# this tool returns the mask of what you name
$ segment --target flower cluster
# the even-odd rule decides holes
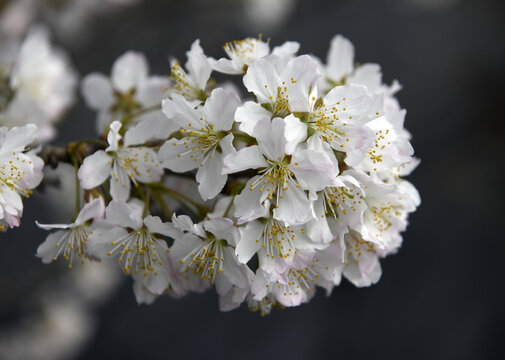
[[[191,45],[184,66],[172,59],[170,76],[150,75],[146,58],[140,53],[128,52],[117,59],[109,75],[93,73],[83,79],[81,89],[86,103],[97,112],[96,128],[101,139],[91,144],[77,144],[69,149],[76,168],[76,176],[87,201],[82,210],[77,200],[74,221],[69,225],[39,225],[45,229],[56,228],[39,247],[38,254],[46,264],[63,255],[72,267],[74,259],[116,261],[124,273],[132,277],[135,296],[139,303],[150,303],[163,293],[178,297],[215,286],[223,312],[247,302],[251,310],[268,313],[273,306],[289,307],[310,301],[319,285],[329,294],[344,278],[360,288],[377,282],[381,275],[380,259],[397,251],[401,244],[408,216],[421,202],[414,186],[404,179],[418,164],[409,141],[410,135],[403,127],[405,113],[394,96],[400,87],[396,81],[391,85],[383,84],[380,67],[375,64],[355,65],[353,44],[339,34],[331,42],[326,63],[311,55],[298,55],[299,43],[287,42],[272,49],[268,41],[252,38],[225,43],[226,57],[217,60],[206,56],[198,40]],[[243,95],[232,83],[219,84],[211,76],[215,72],[232,75],[245,87]],[[185,185],[194,179],[194,187]]]

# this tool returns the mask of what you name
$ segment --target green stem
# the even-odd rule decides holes
[[[80,211],[80,189],[78,175],[78,171],[79,167],[77,158],[73,153],[72,155],[72,159],[74,166],[75,186],[75,208],[74,215],[72,219],[73,223],[76,219]]]
[[[154,191],[153,195],[158,204],[160,208],[160,209],[167,220],[170,220],[172,216],[172,214],[165,201],[159,192],[155,191]]]
[[[227,217],[231,209],[234,202],[235,196],[237,195],[233,195],[223,215],[223,217]]]
[[[144,204],[143,216],[142,216],[143,218],[147,216],[150,212],[149,212],[151,193],[151,188],[149,187],[147,187],[146,194],[144,200],[145,206]]]

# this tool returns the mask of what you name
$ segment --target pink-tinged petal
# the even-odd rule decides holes
[[[199,38],[193,42],[190,51],[186,52],[188,60],[185,65],[192,77],[195,81],[196,85],[201,89],[205,89],[206,85],[211,73],[212,69],[208,60],[204,53],[202,47],[201,49]]]
[[[265,59],[258,59],[249,65],[246,75],[243,77],[243,81],[248,91],[254,93],[260,103],[267,103],[275,101],[277,98],[278,87],[281,86],[281,81],[273,65]]]
[[[227,155],[223,160],[222,174],[229,174],[239,172],[248,169],[253,169],[267,167],[268,165],[258,146],[254,145],[242,149],[236,152],[233,152]]]
[[[234,93],[230,91],[227,91],[221,88],[218,88],[213,90],[210,96],[205,102],[203,111],[207,116],[204,120],[215,125],[214,131],[230,130],[233,124],[235,111],[240,104],[240,98]]]
[[[202,155],[201,150],[192,146],[190,140],[184,138],[182,139],[171,139],[165,142],[159,150],[158,153],[158,160],[163,168],[166,168],[175,172],[186,172],[196,168],[199,166],[200,162],[193,160]]]
[[[301,122],[298,118],[291,114],[283,119],[285,123],[285,132],[284,136],[286,140],[285,147],[285,154],[293,154],[298,144],[302,142],[306,139],[307,135],[307,125]]]
[[[242,131],[254,137],[254,128],[259,121],[263,119],[270,119],[272,115],[270,112],[257,103],[252,101],[249,101],[244,104],[236,109],[235,116],[235,121],[240,123],[239,128]]]
[[[78,176],[81,186],[85,189],[91,189],[101,184],[110,176],[111,170],[111,157],[101,150],[100,150],[85,158],[81,166],[78,171]]]
[[[311,56],[307,55],[301,55],[289,61],[286,68],[282,72],[280,76],[283,83],[287,89],[287,94],[289,101],[289,107],[292,112],[309,112],[309,92],[311,88],[315,86],[320,74],[317,62],[313,60]]]
[[[148,76],[148,64],[145,57],[142,53],[131,51],[129,51],[122,55],[114,62],[111,73],[111,79],[114,89],[124,93],[138,87]]]
[[[290,169],[294,174],[302,189],[306,190],[319,191],[333,184],[338,173],[333,163],[326,153],[322,153],[311,150],[300,150],[293,155],[290,166]]]
[[[97,197],[99,198],[93,199],[84,206],[79,213],[75,221],[75,225],[81,225],[89,220],[94,219],[103,218],[105,214],[105,206],[104,201],[102,197]]]
[[[274,218],[285,222],[289,224],[296,225],[304,224],[315,217],[312,205],[304,191],[296,187],[296,183],[290,179],[287,184],[288,190],[283,191],[281,196],[279,196],[278,205],[276,209],[274,209]],[[246,191],[247,188],[243,190]]]
[[[341,81],[344,77],[348,75],[352,72],[354,63],[354,46],[350,41],[341,35],[337,35],[330,41],[330,48],[327,57],[327,64],[326,73],[329,78],[334,81],[337,82]]]
[[[91,73],[82,80],[81,87],[81,92],[88,107],[89,107],[95,110],[102,110],[110,108],[114,101],[114,93],[108,77],[100,73]]]
[[[257,221],[253,221],[248,223],[245,227],[240,228],[240,239],[236,247],[235,252],[239,262],[245,264],[249,261],[260,248],[263,244],[258,240],[263,233],[265,226],[261,222]]]
[[[43,243],[41,243],[37,249],[36,256],[41,259],[44,264],[48,264],[52,262],[57,256],[61,248],[61,247],[57,246],[61,239],[65,236],[66,232],[65,230],[60,230],[55,232],[48,235]]]
[[[205,230],[215,235],[216,239],[219,240],[223,239],[227,241],[229,245],[235,246],[237,243],[240,235],[238,229],[233,225],[233,221],[228,218],[213,218],[213,219],[205,221],[203,225]]]

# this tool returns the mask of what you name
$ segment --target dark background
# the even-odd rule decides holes
[[[312,53],[324,59],[331,39],[338,32],[348,37],[356,46],[356,61],[380,63],[387,84],[397,78],[405,88],[397,96],[407,111],[406,127],[413,133],[412,143],[422,165],[408,178],[420,190],[422,205],[412,216],[399,253],[382,261],[383,275],[379,283],[369,288],[357,289],[345,281],[326,298],[321,290],[310,303],[293,309],[275,310],[264,318],[243,308],[229,313],[219,312],[215,293],[194,294],[179,300],[163,297],[150,306],[137,306],[128,280],[110,302],[98,310],[98,329],[79,359],[122,359],[197,358],[214,359],[505,359],[505,245],[503,233],[504,168],[505,1],[439,0],[298,1],[286,22],[264,29],[245,20],[242,5],[239,1],[189,1],[145,1],[116,13],[95,17],[78,42],[60,39],[82,76],[94,70],[109,73],[113,61],[126,50],[135,49],[146,53],[153,73],[169,73],[168,55],[185,60],[185,52],[196,37],[208,55],[221,58],[223,42],[263,33],[274,46],[291,39],[301,43],[300,53]],[[44,275],[64,270],[55,265],[43,266],[32,255],[47,234],[30,224],[43,209],[42,202],[27,201],[22,229],[5,234],[0,244],[0,272],[14,279],[13,292],[20,302],[6,301],[0,309],[0,322],[11,323],[23,311],[20,305],[44,279]],[[60,143],[93,135],[95,114],[80,102],[62,125]]]

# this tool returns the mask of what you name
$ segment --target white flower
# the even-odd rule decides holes
[[[131,184],[131,181],[135,182],[148,183],[155,182],[160,180],[163,172],[157,160],[156,154],[151,148],[142,146],[133,146],[137,144],[126,141],[123,146],[119,144],[119,140],[123,137],[118,133],[121,127],[121,122],[116,121],[111,124],[108,136],[109,147],[104,150],[99,150],[92,155],[85,158],[78,172],[78,176],[81,186],[85,189],[91,189],[98,186],[111,177],[110,190],[113,199],[122,201],[126,201],[129,197]],[[136,127],[127,131],[124,139],[135,138],[135,136],[129,136],[129,133],[140,131]]]
[[[227,181],[227,176],[221,174],[223,158],[234,150],[232,144],[233,136],[230,132],[236,108],[240,104],[240,100],[234,93],[218,88],[213,91],[203,106],[196,109],[181,96],[174,93],[171,100],[167,99],[163,101],[163,111],[176,123],[181,127],[180,134],[182,138],[173,138],[165,142],[158,152],[158,159],[163,167],[176,172],[185,172],[197,168],[196,179],[199,185],[198,189],[204,200],[213,198],[221,191]]]
[[[14,127],[9,130],[5,127],[0,127],[0,230],[4,230],[8,226],[12,227],[19,226],[23,210],[21,195],[28,196],[32,193],[30,190],[36,187],[42,179],[43,161],[32,152],[25,152],[27,146],[36,140],[36,135],[37,127],[31,124],[21,127]]]
[[[207,220],[202,223],[194,224],[188,216],[182,215],[178,217],[174,215],[172,219],[175,226],[185,233],[183,237],[175,240],[171,250],[171,255],[180,262],[182,275],[190,271],[202,278],[216,285],[217,292],[222,296],[226,294],[232,285],[246,290],[249,285],[249,278],[246,270],[246,266],[239,263],[234,253],[234,248],[239,240],[239,232],[230,219],[224,218],[215,218]]]
[[[50,43],[48,31],[41,27],[35,27],[30,30],[26,38],[22,44],[10,77],[10,86],[14,93],[10,106],[16,108],[7,112],[6,117],[14,117],[8,121],[18,125],[23,125],[27,123],[38,123],[42,129],[45,125],[51,129],[51,124],[58,120],[74,101],[77,76],[75,72],[71,67],[66,56],[61,50],[53,48]],[[39,141],[47,141],[54,135],[53,131],[47,130],[45,137],[39,136]],[[38,110],[32,111],[23,111],[26,106]],[[15,116],[21,112],[23,116]]]
[[[241,235],[235,251],[239,261],[245,264],[257,253],[259,261],[259,267],[266,272],[270,274],[284,273],[290,267],[295,266],[295,261],[298,261],[297,267],[305,267],[308,263],[300,263],[306,259],[296,256],[299,250],[313,250],[317,247],[306,234],[304,228],[300,226],[289,226],[280,221],[271,218],[251,221],[244,227],[240,228]]]
[[[205,55],[200,45],[200,41],[197,38],[192,45],[190,51],[186,52],[186,55],[188,59],[185,65],[187,71],[184,70],[176,60],[172,60],[171,83],[170,94],[179,94],[189,101],[193,101],[197,103],[204,101],[207,95],[207,83],[210,77],[212,70],[211,65],[208,59]]]
[[[340,283],[340,264],[337,257],[337,252],[336,247],[332,246],[327,249],[319,252],[310,260],[305,260],[301,262],[309,265],[288,268],[284,273],[278,274],[274,279],[267,273],[260,269],[256,272],[256,277],[252,286],[251,291],[254,296],[254,300],[261,301],[268,299],[269,295],[273,296],[281,305],[289,307],[296,306],[309,301],[315,295],[315,285],[325,288],[328,295],[335,284]],[[307,256],[299,254],[296,256]]]
[[[419,204],[417,191],[406,182],[403,188],[400,188],[394,184],[387,184],[376,178],[369,176],[362,172],[353,170],[349,170],[343,173],[348,174],[359,181],[365,194],[364,200],[367,204],[367,208],[363,214],[363,221],[362,226],[359,231],[364,240],[368,241],[377,245],[382,249],[389,251],[394,251],[401,241],[398,234],[406,229],[408,213],[414,211]]]
[[[340,259],[342,275],[357,287],[365,287],[376,283],[380,279],[382,272],[379,260],[378,250],[374,243],[364,240],[359,233],[351,230],[336,244],[337,248],[337,252]]]
[[[360,162],[363,158],[372,141],[372,131],[364,125],[373,118],[380,116],[380,100],[370,94],[364,86],[350,85],[348,86],[337,86],[322,98],[318,98],[317,88],[313,90],[307,103],[308,107],[307,124],[320,140],[327,143],[333,149],[346,154],[345,163],[352,166]]]
[[[249,92],[253,92],[257,99],[257,102],[247,102],[242,107],[237,110],[236,121],[241,123],[240,130],[247,132],[254,127],[254,120],[269,115],[284,117],[295,111],[305,111],[308,105],[309,94],[310,90],[315,84],[320,75],[317,63],[309,55],[302,55],[289,60],[286,65],[279,69],[267,59],[262,58],[255,61],[249,66],[246,74],[243,79],[244,84]]]
[[[258,121],[252,132],[258,141],[258,145],[251,146],[229,155],[224,160],[223,174],[228,174],[248,169],[259,169],[258,174],[249,180],[245,188],[235,199],[235,216],[242,222],[250,221],[262,216],[265,211],[264,207],[267,200],[272,201],[274,218],[292,224],[303,224],[314,217],[312,204],[304,190],[318,191],[332,184],[337,174],[334,164],[326,154],[306,149],[295,150],[298,144],[306,138],[307,130],[306,125],[292,114],[285,118],[263,119]]]
[[[98,112],[97,125],[97,133],[103,133],[111,122],[119,119],[125,114],[130,114],[134,111],[151,107],[161,103],[163,92],[169,85],[169,78],[153,75],[149,76],[149,67],[145,56],[140,52],[129,51],[117,58],[112,67],[110,78],[101,73],[90,73],[82,80],[81,89],[84,98],[88,106]],[[145,113],[135,117],[136,124],[142,121],[155,122],[156,125],[146,127],[144,131],[151,129],[151,133],[144,135],[148,141],[149,138],[158,139],[165,138],[173,131],[170,124],[159,110]],[[155,127],[156,131],[151,128]]]
[[[363,214],[367,207],[364,199],[365,195],[358,181],[349,175],[342,175],[337,177],[335,186],[330,186],[317,193],[317,199],[314,204],[314,210],[317,217],[307,224],[307,234],[314,242],[326,244],[337,238],[341,238],[347,233],[349,228],[354,229],[360,229],[363,222]]]
[[[265,57],[270,54],[270,48],[268,43],[256,38],[245,38],[245,39],[226,43],[223,47],[229,59],[223,58],[217,60],[208,58],[212,65],[212,69],[219,72],[227,74],[245,74],[249,66],[254,60]],[[298,50],[299,44],[295,42],[287,42],[282,45],[274,48],[269,59],[273,63],[280,60],[291,59]]]
[[[56,260],[61,254],[69,263],[69,268],[72,268],[76,256],[83,264],[85,260],[90,258],[86,252],[85,247],[90,231],[92,230],[91,221],[103,218],[105,211],[105,206],[103,198],[99,197],[88,202],[81,210],[73,223],[69,224],[44,224],[36,223],[41,228],[47,230],[62,229],[48,235],[46,239],[37,249],[37,257],[41,258],[42,262],[46,264]]]
[[[372,173],[383,172],[402,165],[410,161],[414,151],[401,127],[398,133],[393,124],[388,119],[395,121],[396,116],[402,118],[406,116],[404,111],[398,111],[382,116],[366,124],[366,125],[373,133],[373,141],[367,150],[364,159],[358,164],[354,164],[359,169]]]
[[[382,75],[380,66],[377,64],[369,63],[354,67],[354,46],[349,40],[341,35],[337,35],[330,41],[330,48],[327,55],[326,65],[318,64],[323,75],[318,83],[318,87],[326,92],[338,85],[350,84],[365,85],[371,94],[383,94],[385,97],[386,109],[393,109],[398,110],[398,105],[397,101],[392,95],[402,88],[399,83],[395,80],[391,86],[386,85],[382,83]]]
[[[169,223],[163,223],[159,217],[149,216],[142,218],[143,206],[135,202],[126,203],[113,200],[106,208],[106,225],[94,229],[89,236],[86,248],[90,254],[101,259],[116,258],[124,273],[132,276],[135,282],[140,284],[134,284],[139,302],[148,302],[148,294],[142,294],[143,287],[155,295],[160,295],[169,288],[179,295],[183,290],[175,273],[170,259],[168,255],[169,251],[166,241],[162,240],[161,236],[174,238],[181,234]]]

